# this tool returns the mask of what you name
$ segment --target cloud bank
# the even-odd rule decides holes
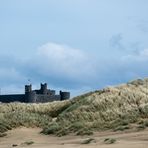
[[[93,59],[86,53],[81,50],[77,49],[71,48],[65,45],[61,45],[52,43],[47,43],[39,48],[36,59],[40,59],[40,63],[38,63],[38,67],[40,67],[41,71],[40,70],[41,74],[49,76],[50,75],[58,76],[59,77],[61,76],[67,79],[72,80],[72,79],[78,82],[80,81],[84,82],[83,81],[84,78],[85,82],[89,83],[88,79],[91,78],[93,78],[95,75],[94,67],[93,63]]]
[[[8,85],[14,90],[15,86],[12,84],[16,84],[16,89],[21,90],[17,88],[19,85],[22,89],[22,85],[26,84],[28,79],[30,79],[32,83],[36,85],[41,82],[47,82],[51,87],[59,89],[72,90],[74,95],[76,95],[89,90],[98,89],[105,86],[119,83],[129,81],[127,80],[134,79],[140,77],[146,77],[148,73],[147,67],[148,59],[148,49],[140,50],[137,53],[133,52],[133,53],[121,56],[115,59],[108,59],[104,61],[99,59],[97,55],[90,54],[84,50],[72,48],[66,45],[54,43],[49,42],[39,47],[34,54],[27,58],[21,58],[21,59],[14,57],[1,56],[0,65],[0,75],[1,87],[6,89]]]

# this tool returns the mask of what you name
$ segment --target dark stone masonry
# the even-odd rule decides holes
[[[0,102],[6,103],[15,102],[32,103],[43,103],[55,101],[59,101],[66,100],[70,98],[70,92],[64,92],[60,91],[59,94],[56,94],[56,91],[54,90],[47,89],[47,83],[43,84],[41,82],[41,88],[38,90],[32,90],[32,85],[25,85],[25,94],[16,94],[4,95],[0,95]]]

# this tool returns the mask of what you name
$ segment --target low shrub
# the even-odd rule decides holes
[[[75,122],[70,125],[69,129],[72,131],[75,131],[73,132],[80,130],[78,129],[83,129],[85,125],[83,122],[77,121],[79,122]]]
[[[148,127],[148,120],[145,120],[144,123],[145,126]]]
[[[0,133],[0,137],[4,137],[8,135],[5,133]]]
[[[46,127],[40,132],[45,134],[47,135],[50,134],[54,134],[58,131],[60,130],[60,126],[57,124],[53,124],[48,127]]]
[[[81,142],[81,144],[89,144],[93,142],[95,142],[97,141],[93,138],[89,138]]]
[[[113,130],[115,131],[123,131],[129,129],[129,126],[118,126],[118,127]]]
[[[112,144],[116,142],[116,139],[112,138],[106,138],[104,141],[105,144]]]
[[[34,141],[27,141],[22,144],[24,145],[30,145],[34,144]]]
[[[82,128],[84,129],[80,129],[76,134],[77,135],[82,135],[80,136],[87,135],[93,135],[93,131],[91,131],[91,130],[87,128]]]
[[[146,127],[143,123],[142,125],[138,125],[137,128],[138,130],[142,130],[146,128]]]

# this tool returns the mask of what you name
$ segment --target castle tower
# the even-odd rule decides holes
[[[36,98],[34,97],[36,97],[36,93],[33,91],[32,90],[32,85],[31,84],[29,85],[25,85],[25,102],[30,103],[32,103],[36,102]]]
[[[29,85],[25,85],[25,94],[30,93],[32,90],[32,85],[31,84]]]
[[[47,83],[43,84],[41,82],[41,94],[47,94]]]
[[[61,101],[64,100],[70,99],[70,92],[64,92],[60,91]]]

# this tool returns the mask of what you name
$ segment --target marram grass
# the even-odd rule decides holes
[[[37,126],[43,128],[42,133],[49,134],[55,134],[60,136],[65,135],[71,133],[75,133],[76,135],[91,134],[95,131],[110,129],[117,130],[125,130],[130,128],[130,124],[134,123],[138,124],[139,121],[143,121],[143,124],[139,126],[145,126],[148,116],[148,79],[139,79],[134,81],[114,87],[109,87],[104,89],[89,93],[76,97],[71,100],[61,102],[57,102],[42,104],[24,104],[20,103],[0,104],[0,131],[1,133],[13,128],[20,126],[24,126],[31,127]]]

